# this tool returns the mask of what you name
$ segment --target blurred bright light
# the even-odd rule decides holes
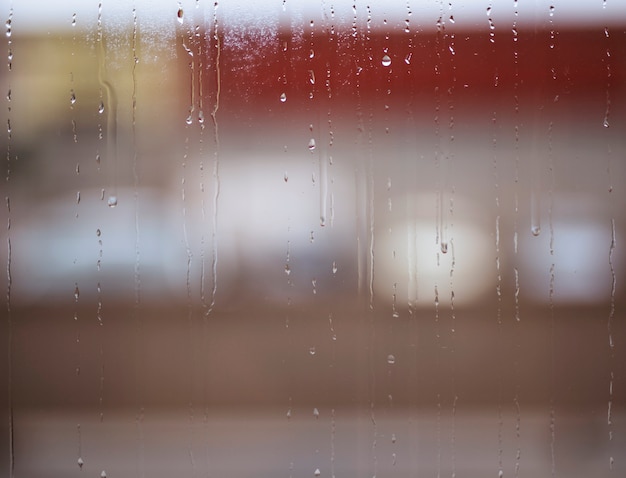
[[[555,303],[582,304],[600,303],[607,300],[610,295],[613,280],[609,260],[609,254],[612,238],[611,220],[602,204],[585,195],[559,195],[555,198],[552,225],[544,225],[540,236],[534,237],[526,235],[520,245],[521,262],[520,267],[520,279],[523,293],[535,301],[544,303],[550,300],[550,295]],[[612,256],[613,270],[622,270],[622,254],[618,247]]]
[[[439,302],[444,306],[450,306],[454,290],[454,304],[466,305],[476,301],[491,288],[495,291],[495,243],[489,231],[479,226],[480,221],[474,221],[479,215],[480,210],[469,198],[455,197],[455,218],[444,221],[444,234],[447,241],[447,252],[443,254],[441,237],[437,240],[437,220],[436,213],[437,193],[410,195],[408,200],[415,206],[415,219],[410,222],[402,221],[392,225],[389,231],[380,231],[376,239],[375,285],[377,294],[389,302],[396,293],[398,306],[411,302],[418,307],[433,307],[436,288]]]

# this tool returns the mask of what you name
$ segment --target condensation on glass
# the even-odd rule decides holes
[[[617,0],[587,6],[557,1],[350,2],[312,1],[65,1],[45,6],[33,0],[1,0],[0,10],[5,26],[0,75],[3,171],[1,221],[4,302],[1,326],[2,474],[9,476],[243,475],[270,476],[622,476],[626,465],[623,250],[625,183],[625,13]]]

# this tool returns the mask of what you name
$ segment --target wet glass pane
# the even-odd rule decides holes
[[[280,1],[69,1],[50,3],[0,0],[5,32],[0,53],[2,191],[0,364],[2,423],[0,462],[2,476],[322,476],[622,476],[626,467],[624,278],[625,190],[626,12],[618,0],[594,4],[535,1],[381,2]]]

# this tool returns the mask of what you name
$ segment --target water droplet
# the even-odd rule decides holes
[[[78,302],[80,294],[79,288],[77,284],[75,284],[75,288],[74,295],[75,301]]]
[[[312,85],[315,84],[315,74],[313,70],[309,70],[309,81]]]
[[[282,103],[286,102],[287,98],[286,94],[283,91],[280,96],[280,100]]]
[[[12,23],[11,19],[8,19],[5,24],[6,28],[6,37],[9,38],[11,37],[12,33]]]
[[[448,243],[446,242],[441,242],[440,248],[442,253],[445,254],[448,252]]]
[[[409,52],[405,58],[404,61],[407,65],[410,65],[412,56],[412,52]]]
[[[75,12],[72,16],[71,26],[74,27],[76,26],[76,18],[77,16]]]
[[[289,275],[290,275],[291,271],[289,264],[286,264],[284,269],[286,274]]]
[[[499,478],[503,478],[504,472],[503,474],[503,470],[499,470],[498,475]]]
[[[74,90],[72,89],[70,93],[70,101],[71,105],[74,105],[76,102],[76,98]]]
[[[288,409],[287,413],[286,414],[287,419],[290,420],[292,415],[292,413],[291,409]]]
[[[201,109],[198,114],[198,121],[200,125],[203,125],[205,121],[205,117],[203,112]]]
[[[97,229],[96,232],[97,237],[100,237],[101,235],[101,230],[99,229]]]
[[[288,182],[289,178],[288,174],[285,170],[283,178],[284,180],[284,182]]]
[[[99,114],[103,114],[105,110],[105,107],[103,102],[101,100],[98,107],[98,112]]]
[[[308,144],[308,148],[310,151],[314,151],[316,147],[316,143],[314,138],[311,138]]]
[[[99,165],[101,161],[101,157],[100,154],[96,154],[95,161],[96,159],[96,164]]]
[[[396,360],[395,356],[393,354],[389,354],[387,357],[387,363],[391,365],[395,364]]]
[[[318,409],[319,408],[314,408],[313,411],[313,415],[317,420],[319,417],[320,413]]]
[[[81,470],[83,466],[84,465],[84,461],[83,461],[82,457],[79,457],[77,461],[78,466]]]
[[[193,122],[193,118],[191,114],[186,118],[186,120],[185,121],[187,125],[191,125]]]
[[[309,348],[309,353],[312,357],[313,356],[316,354],[316,348],[317,347],[313,346]]]
[[[107,201],[107,205],[112,208],[117,206],[118,202],[117,196],[114,195],[110,195]]]
[[[538,226],[532,226],[531,228],[531,232],[534,237],[539,236],[541,232],[541,228]]]
[[[312,48],[309,53],[309,58],[312,59],[315,57],[315,52]]]
[[[316,468],[314,472],[314,476],[317,477],[319,477],[321,474],[321,472],[319,468]]]
[[[332,273],[335,274],[336,274],[338,269],[337,265],[335,261],[333,261],[332,266]]]
[[[179,24],[183,24],[184,16],[184,12],[182,6],[179,6],[177,13],[177,20]]]
[[[382,65],[385,67],[389,67],[391,64],[391,59],[386,53],[382,58]]]
[[[610,125],[609,121],[608,116],[605,116],[604,120],[603,121],[603,127],[605,128],[609,128],[610,126]]]
[[[395,433],[391,435],[391,441],[394,445],[395,444],[397,439]]]
[[[107,475],[105,470],[102,470],[100,474],[100,477],[103,478],[107,478]]]

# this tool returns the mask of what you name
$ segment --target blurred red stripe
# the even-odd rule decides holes
[[[430,95],[437,90],[459,94],[463,89],[472,95],[480,96],[504,90],[522,96],[540,91],[552,95],[597,93],[608,88],[622,89],[624,85],[626,30],[606,32],[603,27],[590,30],[533,31],[519,30],[516,42],[512,29],[495,31],[493,41],[488,31],[389,34],[342,31],[293,34],[285,31],[277,38],[265,38],[257,32],[230,38],[228,31],[220,33],[221,98],[236,102],[276,102],[283,91],[289,100],[308,100],[310,96],[337,101],[353,101],[358,95],[362,98],[381,97],[389,93],[394,99],[409,96]],[[203,36],[210,45],[203,45],[204,90],[208,98],[215,92],[215,80],[216,42],[213,33]],[[391,59],[390,66],[384,67],[381,61],[386,53]],[[180,51],[186,68],[190,57]],[[316,83],[311,84],[312,72]]]

